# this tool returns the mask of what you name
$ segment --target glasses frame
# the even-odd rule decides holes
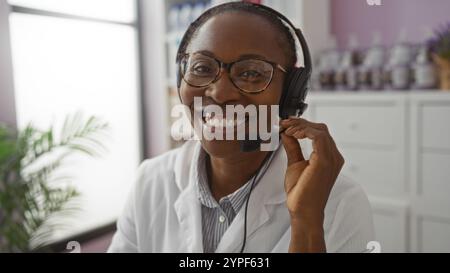
[[[180,72],[182,76],[184,82],[191,87],[200,88],[206,87],[218,81],[221,77],[224,70],[227,71],[229,79],[235,87],[246,94],[257,94],[262,92],[266,90],[271,83],[276,69],[278,69],[284,73],[288,73],[286,69],[281,65],[275,62],[273,62],[263,59],[254,58],[240,59],[233,62],[227,63],[221,61],[211,56],[200,53],[186,53],[181,56],[179,64]],[[234,64],[240,62],[247,60],[256,60],[264,62],[272,66],[272,71],[271,76],[269,81],[261,90],[255,91],[248,91],[243,89],[236,85],[230,75],[231,69]],[[211,81],[206,84],[202,85],[195,85],[188,82],[185,78],[185,71],[182,70],[183,61],[187,58],[191,57],[193,55],[201,55],[215,60],[219,67],[219,68],[215,76]]]

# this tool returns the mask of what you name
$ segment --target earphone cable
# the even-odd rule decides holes
[[[273,151],[272,151],[267,154],[262,163],[255,174],[252,181],[250,190],[248,194],[247,195],[245,207],[245,211],[244,218],[245,216],[244,223],[244,233],[242,246],[240,252],[241,253],[243,253],[244,249],[245,249],[247,233],[247,215],[248,207],[250,196],[253,190],[255,185],[254,185],[258,177],[261,179],[263,177],[267,170],[270,164],[265,165],[267,164],[266,163],[273,153]],[[263,167],[265,167],[263,171],[260,177],[260,172]]]

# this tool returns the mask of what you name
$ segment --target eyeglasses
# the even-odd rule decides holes
[[[179,63],[182,76],[185,82],[189,85],[195,87],[205,87],[217,81],[220,77],[222,69],[223,68],[227,71],[234,86],[246,93],[258,93],[264,91],[270,84],[274,74],[274,70],[278,69],[287,74],[287,70],[280,65],[276,63],[264,60],[254,59],[246,59],[240,60],[230,63],[224,63],[212,57],[199,53],[193,53],[191,54],[186,54],[181,58]]]

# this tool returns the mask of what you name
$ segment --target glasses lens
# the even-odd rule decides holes
[[[245,92],[254,93],[259,92],[267,88],[271,81],[273,74],[273,67],[271,64],[261,60],[244,60],[235,63],[232,67],[230,74],[231,78],[236,86]]]
[[[220,69],[219,64],[212,58],[199,54],[194,54],[184,58],[181,63],[181,67],[184,80],[191,85],[200,87],[205,86],[211,83],[216,77]]]

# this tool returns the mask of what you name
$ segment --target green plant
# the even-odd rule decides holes
[[[431,52],[442,58],[446,60],[450,60],[450,23],[446,23],[448,24],[444,25],[437,30],[435,32],[435,37],[427,42]]]
[[[71,182],[71,177],[64,174],[63,167],[65,160],[71,155],[78,152],[91,156],[97,156],[106,149],[99,139],[104,136],[108,128],[107,124],[94,117],[85,120],[81,114],[77,113],[66,118],[60,130],[50,129],[42,131],[30,125],[18,132],[0,124],[0,252],[26,252],[46,244],[56,229],[64,227],[62,219],[70,215],[77,210],[76,197],[80,195]],[[61,132],[57,135],[55,131]]]

